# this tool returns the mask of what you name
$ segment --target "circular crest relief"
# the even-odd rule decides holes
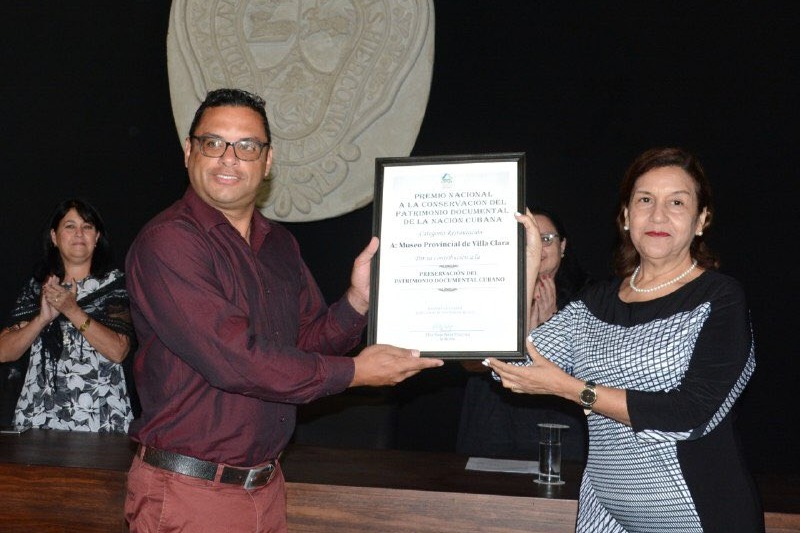
[[[170,89],[173,112],[181,143],[186,137],[195,111],[209,90],[224,87],[242,88],[265,98],[274,149],[273,166],[260,208],[268,218],[292,222],[316,220],[340,216],[372,201],[376,158],[409,156],[416,139],[428,99],[433,63],[434,15],[432,0],[174,0],[171,7],[167,46]]]

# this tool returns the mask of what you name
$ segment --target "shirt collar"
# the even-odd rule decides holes
[[[218,226],[222,226],[233,227],[224,215],[217,209],[209,205],[199,197],[191,185],[188,186],[183,198],[189,208],[204,231],[208,233],[214,228]],[[266,218],[256,209],[253,214],[253,218],[251,222],[250,239],[252,249],[257,250],[263,242],[270,230],[271,222]]]

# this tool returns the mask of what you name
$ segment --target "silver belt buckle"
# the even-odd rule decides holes
[[[250,469],[243,485],[244,490],[249,490],[266,485],[270,482],[276,470],[276,467],[274,463],[270,463],[260,468]]]

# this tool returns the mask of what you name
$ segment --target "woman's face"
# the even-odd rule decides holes
[[[695,181],[681,168],[674,165],[650,170],[637,179],[633,188],[630,201],[625,211],[626,223],[629,227],[632,243],[643,259],[661,259],[678,258],[687,252],[696,234],[703,229],[706,217],[706,209],[698,213],[698,201]]]
[[[564,252],[566,244],[566,240],[559,236],[553,239],[549,246],[543,246],[540,269],[540,275],[548,275],[554,277],[560,265],[562,256]],[[535,214],[534,218],[541,234],[558,234],[557,230],[552,222],[546,215]]]
[[[51,231],[51,240],[58,249],[65,265],[81,263],[91,260],[95,248],[100,235],[93,224],[85,221],[74,208],[69,210],[59,222],[57,229]]]

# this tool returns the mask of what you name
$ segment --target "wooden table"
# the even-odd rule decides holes
[[[535,484],[532,475],[469,471],[464,469],[468,457],[453,454],[383,450],[346,450],[292,445],[281,459],[287,481],[289,526],[291,532],[382,532],[444,533],[448,531],[502,533],[527,532],[574,532],[580,467],[572,464],[564,464],[565,485],[554,487]],[[125,475],[136,447],[126,436],[38,430],[31,430],[21,435],[0,435],[0,532],[127,532],[122,515]],[[800,532],[800,478],[775,475],[758,478],[762,491],[768,533]]]

